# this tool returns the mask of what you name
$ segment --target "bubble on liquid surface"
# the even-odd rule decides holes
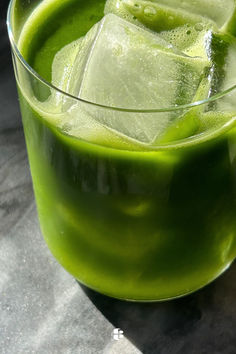
[[[154,17],[157,13],[156,9],[152,6],[146,6],[144,9],[144,15],[147,17]]]
[[[204,26],[200,23],[196,23],[198,24],[195,24],[194,28],[196,31],[201,32],[204,28]]]
[[[143,6],[140,4],[139,3],[128,0],[125,0],[124,3],[130,7],[132,7],[133,12],[138,13],[139,13],[143,10]]]

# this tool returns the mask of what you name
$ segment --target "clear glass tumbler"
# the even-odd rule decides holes
[[[195,291],[213,280],[229,266],[236,256],[236,132],[235,126],[236,92],[234,87],[206,100],[189,105],[149,110],[130,110],[107,107],[84,101],[72,96],[43,79],[23,57],[19,47],[19,40],[29,17],[43,1],[12,0],[8,11],[8,28],[30,166],[41,229],[49,248],[60,264],[82,283],[104,294],[121,299],[141,301],[154,301],[173,298]],[[136,119],[144,115],[162,117],[174,112],[180,116],[190,111],[193,116],[205,111],[206,115],[217,122],[214,126],[198,134],[169,143],[154,146],[127,140],[101,123],[101,118],[111,114],[118,119]],[[32,44],[28,38],[29,50]]]

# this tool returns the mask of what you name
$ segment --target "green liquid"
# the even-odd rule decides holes
[[[61,264],[80,281],[94,289],[111,296],[127,299],[146,300],[164,299],[182,295],[200,288],[218,276],[233,260],[236,254],[236,243],[235,194],[236,190],[235,163],[235,130],[230,128],[207,141],[177,148],[150,152],[121,150],[92,144],[64,134],[45,119],[24,97],[24,91],[21,89],[20,99],[25,133],[41,228],[49,248]],[[104,1],[67,1],[67,6],[52,12],[47,22],[42,16],[37,33],[28,32],[23,39],[21,49],[24,56],[40,75],[50,81],[51,75],[51,67],[54,56],[64,45],[85,34],[89,28],[103,16]],[[29,35],[32,45],[28,46]]]

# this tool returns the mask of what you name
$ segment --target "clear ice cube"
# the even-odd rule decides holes
[[[217,26],[219,29],[231,31],[231,22],[235,21],[236,4],[234,0],[164,0],[106,0],[105,14],[112,13],[127,19],[132,22],[137,22],[137,20],[142,24],[159,32],[163,30],[176,28],[185,24],[207,23],[210,25]]]
[[[67,90],[74,96],[102,105],[128,109],[141,110],[159,109],[191,103],[195,96],[201,81],[210,65],[209,60],[205,58],[188,56],[157,35],[128,22],[112,14],[108,14],[96,25],[89,32],[85,37],[78,53],[75,59],[67,85]],[[87,113],[102,124],[131,138],[142,142],[149,143],[153,142],[157,136],[161,135],[173,121],[179,113],[140,113],[131,113],[99,108],[95,106],[88,106]]]

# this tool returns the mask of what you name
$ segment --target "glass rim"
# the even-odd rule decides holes
[[[7,27],[9,39],[13,50],[15,54],[27,71],[43,84],[49,88],[55,90],[60,93],[70,98],[80,102],[86,104],[105,109],[109,110],[116,111],[131,113],[156,113],[176,111],[180,110],[189,109],[198,106],[213,102],[225,96],[231,92],[236,88],[236,84],[225,90],[203,100],[199,100],[188,104],[180,105],[176,105],[165,108],[149,109],[143,109],[125,108],[105,105],[94,102],[87,100],[71,95],[71,94],[60,89],[42,77],[34,70],[24,58],[21,54],[16,43],[12,29],[11,20],[11,15],[13,7],[14,0],[11,0],[8,7],[7,16]]]

